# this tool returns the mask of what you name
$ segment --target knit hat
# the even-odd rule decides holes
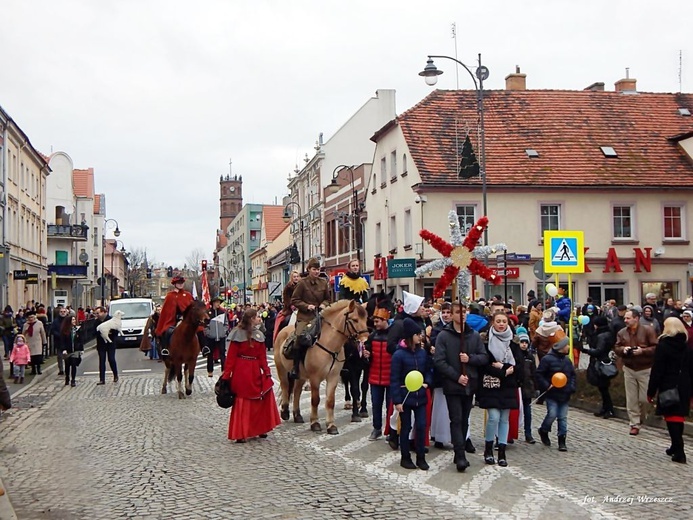
[[[373,318],[379,318],[384,320],[388,320],[390,317],[390,313],[387,309],[383,308],[378,308],[374,311],[373,316]]]
[[[405,318],[403,321],[403,326],[404,338],[408,339],[412,338],[415,334],[421,334],[422,330],[421,325],[417,323],[417,322],[410,318]]]
[[[404,312],[411,315],[416,313],[424,300],[424,297],[413,294],[403,290],[403,298]]]
[[[569,344],[569,339],[568,337],[564,337],[557,341],[552,347],[552,349],[556,351],[560,351]]]
[[[693,311],[689,309],[683,311],[682,315],[685,315],[693,318]]]
[[[522,342],[523,341],[529,342],[530,341],[528,333],[526,328],[522,326],[520,326],[516,328],[516,333],[518,337],[518,341]]]

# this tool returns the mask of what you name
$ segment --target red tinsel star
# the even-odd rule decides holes
[[[500,283],[501,277],[495,274],[474,256],[474,250],[482,236],[484,230],[488,225],[488,218],[483,216],[477,222],[469,231],[461,244],[457,245],[448,242],[437,235],[427,230],[421,230],[419,235],[445,257],[447,264],[441,277],[434,289],[433,296],[437,298],[443,296],[446,289],[459,274],[461,270],[466,269],[471,273],[479,276],[495,285]]]

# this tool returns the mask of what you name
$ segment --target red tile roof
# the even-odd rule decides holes
[[[511,91],[484,91],[484,102],[487,185],[491,187],[527,185],[551,187],[564,186],[591,188],[605,186],[659,187],[693,187],[693,168],[686,155],[672,138],[693,131],[693,117],[680,116],[678,107],[693,109],[693,94],[596,92],[588,91],[513,90]],[[480,178],[458,179],[459,157],[455,150],[460,149],[468,131],[478,159],[480,155],[477,145],[477,108],[475,91],[449,91],[437,90],[383,128],[372,137],[375,142],[394,125],[399,124],[424,185],[450,187],[482,184]],[[599,146],[612,146],[619,158],[606,158]],[[540,157],[530,159],[524,151],[529,148],[536,150]]]
[[[284,222],[283,219],[284,206],[275,206],[265,205],[263,208],[263,225],[265,229],[265,237],[267,241],[274,241],[289,224]]]
[[[89,198],[94,197],[94,168],[89,168],[87,169],[74,169],[72,174],[73,178],[73,189],[75,196]]]

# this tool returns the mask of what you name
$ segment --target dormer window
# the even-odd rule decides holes
[[[534,149],[529,148],[525,150],[525,151],[528,158],[537,158],[539,157],[539,153]]]
[[[684,116],[691,116],[691,112],[690,109],[682,107],[681,106],[678,110],[679,115]]]

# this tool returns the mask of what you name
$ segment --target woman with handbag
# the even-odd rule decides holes
[[[601,395],[602,403],[601,410],[593,415],[607,419],[614,416],[613,403],[609,392],[610,380],[617,375],[618,371],[610,356],[612,350],[615,344],[615,339],[610,328],[607,317],[602,314],[594,318],[593,324],[594,329],[592,333],[588,335],[589,342],[587,347],[579,346],[580,351],[589,355],[590,359],[587,371],[587,381],[598,389]]]
[[[488,332],[488,342],[489,364],[480,369],[480,386],[477,396],[480,408],[487,410],[488,416],[486,424],[484,458],[485,463],[491,465],[496,463],[493,453],[494,438],[498,437],[498,465],[504,467],[508,465],[505,452],[508,439],[510,409],[519,409],[519,395],[518,390],[523,381],[523,357],[518,344],[513,341],[514,334],[508,323],[508,316],[502,311],[497,311],[492,318],[492,325]]]
[[[62,349],[62,353],[65,363],[65,385],[76,386],[76,376],[77,368],[81,362],[81,358],[84,348],[82,338],[81,329],[77,324],[77,320],[74,316],[69,319],[64,319],[60,331]]]
[[[235,403],[230,414],[228,438],[243,444],[249,438],[258,436],[263,438],[273,429],[281,423],[274,394],[272,376],[267,361],[264,335],[259,328],[262,321],[256,310],[251,308],[245,311],[239,325],[230,332],[229,345],[222,379],[229,380],[232,393],[236,395]]]
[[[691,394],[691,382],[693,378],[693,356],[687,346],[688,335],[684,325],[680,319],[671,316],[664,321],[663,332],[660,337],[655,352],[654,363],[651,370],[647,394],[648,401],[653,404],[656,400],[656,414],[664,417],[671,440],[671,446],[666,450],[666,454],[671,456],[671,461],[679,463],[686,463],[683,440],[684,420],[689,415]]]

